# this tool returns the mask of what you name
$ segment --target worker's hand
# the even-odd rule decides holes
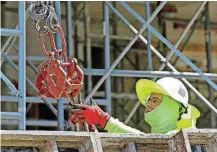
[[[72,111],[71,116],[70,114],[69,119],[68,121],[76,123],[86,122],[90,124],[98,124],[102,127],[104,128],[107,122],[110,117],[110,115],[102,110],[97,106],[92,106],[77,104],[79,105],[74,105],[74,108],[76,108],[76,110]]]

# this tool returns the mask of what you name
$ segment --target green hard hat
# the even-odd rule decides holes
[[[137,81],[136,86],[136,93],[138,97],[140,102],[144,105],[145,105],[144,100],[148,95],[154,92],[155,93],[160,93],[166,95],[168,95],[168,93],[159,85],[155,82],[151,80],[145,79],[141,79]]]

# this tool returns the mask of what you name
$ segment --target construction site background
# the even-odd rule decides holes
[[[103,36],[103,6],[102,2],[72,2],[73,14],[73,23],[72,27],[74,32],[73,41],[68,43],[73,43],[73,47],[74,53],[69,55],[78,59],[79,66],[86,69],[88,60],[91,60],[91,67],[97,69],[104,68],[104,55],[103,51],[104,47]],[[190,20],[196,10],[197,10],[201,2],[168,2],[167,5],[171,12],[163,14],[163,12],[155,18],[151,24],[173,44],[176,42],[183,30],[187,24],[186,20]],[[138,78],[126,77],[111,77],[111,92],[112,116],[124,122],[131,110],[138,100],[135,94],[135,84]],[[207,61],[205,43],[204,25],[202,20],[195,30],[183,52],[187,57],[191,60],[204,72],[208,72],[207,67]],[[110,10],[110,32],[111,38],[110,48],[111,64],[130,40],[133,34],[124,23],[120,20]],[[116,69],[139,70],[147,70],[147,55],[146,46],[138,39],[127,55],[121,60]],[[29,17],[26,22],[26,53],[28,57],[41,56],[42,59],[36,60],[32,60],[32,64],[38,65],[42,62],[43,56],[39,43],[39,39],[32,26],[32,21]],[[211,117],[211,112],[207,106],[189,89],[190,93],[190,103],[199,109],[201,114],[197,124],[197,128],[216,128],[217,117]],[[217,2],[209,2],[209,7],[211,26],[212,66],[212,72],[217,74],[217,22],[216,18],[217,12]],[[17,2],[1,2],[1,28],[14,28],[18,20]],[[41,104],[34,104],[27,114],[27,118],[36,119],[45,119],[54,120],[56,119],[45,105]],[[217,92],[214,91],[210,94],[207,83],[203,80],[199,80],[189,79],[190,82],[217,108]],[[150,128],[143,120],[144,107],[141,105],[127,125],[145,132],[150,132]],[[15,83],[19,83],[17,73],[6,60],[4,62],[1,69],[7,77]],[[112,2],[121,13],[138,29],[141,27],[141,23],[132,16],[122,7],[118,3]],[[151,34],[151,44],[155,47],[165,56],[170,50],[162,44],[158,38]],[[87,38],[85,36],[85,14],[88,15],[88,32],[92,54],[91,58],[87,59],[85,42]],[[141,15],[145,17],[145,5],[140,2],[136,3],[129,2],[128,4]],[[65,2],[61,2],[61,24],[65,33],[67,32],[66,25],[66,7]],[[1,102],[1,111],[17,111],[17,103]],[[192,71],[180,58],[175,66],[178,70],[183,72]],[[1,79],[1,96],[9,96],[9,91],[7,85]],[[26,66],[26,75],[34,82],[36,75],[30,67]],[[153,54],[153,70],[157,70],[162,62]],[[105,88],[103,85],[93,97],[105,98]],[[27,85],[27,96],[37,96],[37,93],[33,90],[31,86]],[[86,75],[84,82],[84,86],[82,90],[83,96],[87,95],[88,89],[87,82],[88,80]],[[8,54],[17,64],[15,59],[17,54],[13,46]],[[41,128],[32,126],[26,129],[36,129],[57,130],[51,127]],[[1,125],[2,129],[17,129],[17,126]],[[100,77],[92,77],[93,87]],[[157,2],[151,2],[151,10],[157,7]],[[1,44],[3,44],[8,37],[1,37]],[[171,59],[171,63],[176,60],[176,55]],[[87,6],[89,11],[84,13]],[[112,38],[112,35],[116,35],[116,38]],[[65,116],[67,120],[67,112]]]

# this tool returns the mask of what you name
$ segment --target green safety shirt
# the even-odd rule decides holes
[[[182,128],[195,128],[196,126],[196,121],[197,119],[200,115],[200,113],[194,106],[190,105],[188,107],[188,114],[183,114],[183,117],[182,115],[181,120],[177,121],[177,125],[175,129],[168,132],[166,133],[171,133],[171,132],[180,130]],[[134,128],[130,127],[119,121],[119,120],[112,117],[110,117],[110,118],[106,125],[104,129],[106,130],[110,133],[144,133]],[[159,132],[157,133],[162,133],[164,134],[166,132]]]

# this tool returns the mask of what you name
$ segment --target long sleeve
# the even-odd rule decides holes
[[[144,133],[136,129],[130,127],[124,124],[117,119],[115,119],[112,117],[110,117],[104,129],[108,131],[110,133]]]

